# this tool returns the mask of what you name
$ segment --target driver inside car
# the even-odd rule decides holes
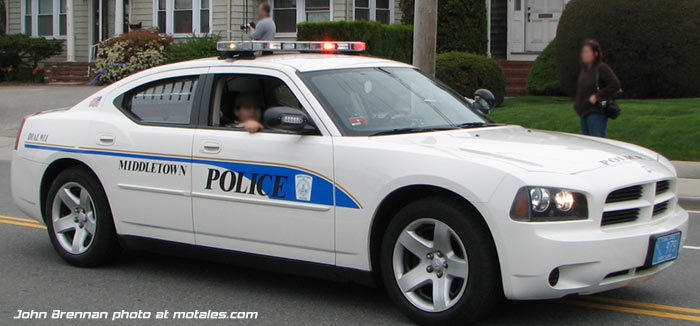
[[[256,97],[250,93],[244,93],[237,96],[234,105],[233,113],[237,119],[232,123],[227,124],[224,126],[231,128],[237,127],[238,128],[243,128],[250,133],[255,133],[263,129],[263,125],[259,122],[262,116],[262,109]]]

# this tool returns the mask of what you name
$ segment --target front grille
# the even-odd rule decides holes
[[[670,188],[670,184],[668,180],[664,180],[656,183],[656,193],[657,195],[665,192],[669,190]]]
[[[655,205],[654,204],[653,212],[653,216],[659,215],[660,214],[664,212],[668,209],[669,201],[664,201],[666,202],[659,203]]]
[[[615,224],[622,223],[631,222],[637,220],[639,216],[640,208],[635,208],[633,209],[629,209],[613,211],[605,212],[603,215],[601,223],[602,226]]]
[[[629,201],[639,199],[642,197],[642,185],[637,185],[617,190],[609,194],[606,200],[606,203],[613,203],[618,202]]]

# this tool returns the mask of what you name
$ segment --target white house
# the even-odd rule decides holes
[[[130,25],[145,28],[157,27],[162,31],[176,38],[183,38],[195,34],[217,33],[225,39],[240,39],[242,32],[239,26],[248,22],[256,20],[256,7],[260,0],[41,0],[7,0],[8,33],[24,33],[34,36],[41,36],[66,40],[64,55],[55,57],[50,61],[89,62],[94,45],[108,38],[128,31]],[[401,13],[397,8],[399,0],[268,0],[272,7],[272,15],[277,25],[277,36],[283,38],[296,37],[296,23],[306,21],[328,21],[361,19],[374,20],[389,24],[400,21]]]
[[[86,79],[88,65],[99,42],[129,30],[130,26],[144,28],[158,27],[161,31],[180,39],[195,34],[215,33],[226,39],[240,39],[243,34],[239,26],[257,19],[256,7],[260,0],[5,0],[7,7],[7,32],[62,39],[66,40],[64,53],[48,60],[54,64],[49,70],[60,71],[57,66],[71,67],[62,75],[76,75],[76,79]],[[557,25],[568,0],[485,0],[488,20],[489,55],[501,61],[508,77],[508,93],[515,95],[524,94],[526,77],[532,62],[550,41],[555,37]],[[277,26],[277,38],[294,38],[296,34],[296,24],[305,21],[372,20],[388,24],[400,22],[399,0],[268,0],[272,7],[272,16]]]

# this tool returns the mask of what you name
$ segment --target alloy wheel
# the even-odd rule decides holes
[[[394,246],[392,261],[395,279],[399,288],[409,302],[416,307],[426,312],[440,312],[449,309],[457,303],[464,294],[467,284],[469,273],[468,259],[464,245],[462,241],[455,231],[446,224],[438,220],[429,218],[423,218],[411,222],[400,234]]]
[[[69,253],[76,255],[84,253],[92,244],[95,238],[96,226],[96,215],[93,201],[91,196],[87,189],[78,183],[73,182],[69,182],[60,187],[53,200],[51,219],[55,236],[62,248]]]

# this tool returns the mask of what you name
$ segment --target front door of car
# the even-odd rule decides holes
[[[104,184],[109,197],[117,229],[120,234],[146,237],[186,243],[194,243],[192,220],[192,203],[189,194],[191,190],[192,166],[191,162],[192,144],[198,111],[198,98],[209,68],[193,68],[160,73],[132,81],[117,89],[106,98],[104,105],[114,106],[113,115],[105,115],[103,120],[90,121],[90,128],[95,131],[94,145],[87,149],[104,179]]]
[[[253,97],[262,109],[274,106],[287,106],[306,111],[314,121],[318,121],[313,112],[297,87],[288,76],[280,72],[258,68],[236,68],[236,74],[231,74],[231,68],[212,68],[211,95],[208,101],[210,110],[203,126],[197,129],[194,135],[192,189],[195,237],[198,245],[221,248],[251,253],[332,264],[334,260],[334,195],[332,139],[323,129],[311,134],[285,133],[266,129],[253,134],[235,126],[238,121],[233,110],[239,96]]]

